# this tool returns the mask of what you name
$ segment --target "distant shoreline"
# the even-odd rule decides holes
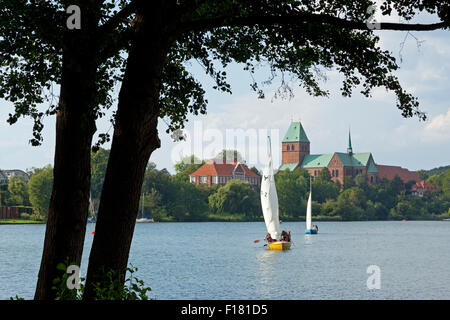
[[[222,219],[224,220],[216,219],[212,219],[210,220],[192,220],[176,221],[170,220],[164,221],[156,221],[149,224],[158,223],[188,223],[211,222],[228,222],[232,223],[239,222],[264,222],[264,220],[232,220]],[[330,219],[318,219],[313,221],[320,223],[321,222],[390,222],[395,221],[400,222],[403,220],[352,220]],[[27,225],[46,224],[46,222],[24,221],[9,221],[1,220],[0,225]],[[411,219],[405,221],[446,221],[445,218],[436,218],[434,219]],[[288,222],[305,222],[305,219],[282,219],[281,223]]]

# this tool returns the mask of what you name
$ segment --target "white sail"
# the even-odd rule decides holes
[[[272,166],[272,161],[271,146],[270,137],[268,137],[268,161],[263,171],[263,175],[261,185],[261,202],[263,214],[267,229],[270,234],[272,239],[281,240],[280,224],[279,220],[278,205],[278,200]]]
[[[312,207],[311,202],[312,196],[310,191],[307,207],[306,218],[306,230],[311,230],[312,226]]]

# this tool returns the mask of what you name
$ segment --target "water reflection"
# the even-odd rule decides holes
[[[266,248],[256,254],[256,258],[258,265],[258,280],[257,289],[258,293],[262,296],[273,296],[274,292],[278,288],[279,284],[279,273],[283,267],[281,261],[282,256],[287,253],[284,251],[269,250]]]
[[[304,237],[305,241],[304,242],[305,245],[312,245],[313,243],[313,236],[309,234],[305,234]]]

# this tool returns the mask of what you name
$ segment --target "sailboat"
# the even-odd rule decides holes
[[[89,207],[90,215],[92,216],[88,217],[87,222],[90,223],[95,223],[96,221],[95,211],[93,207],[92,198],[91,200],[91,196],[90,194],[89,203]]]
[[[144,198],[145,194],[142,194],[142,203],[141,214],[141,218],[136,219],[136,223],[143,223],[154,222],[154,219],[146,216],[144,216]]]
[[[309,197],[307,205],[306,218],[306,229],[305,234],[316,234],[318,233],[318,229],[317,226],[312,227],[312,191],[311,176],[310,178],[310,190]]]
[[[271,250],[288,250],[291,246],[291,242],[281,240],[280,223],[278,209],[278,200],[275,183],[272,165],[271,142],[268,136],[268,161],[263,171],[263,178],[261,184],[261,201],[263,214],[267,230],[273,240],[272,242],[267,244],[268,248]]]

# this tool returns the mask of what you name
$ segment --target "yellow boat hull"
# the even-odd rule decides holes
[[[291,242],[283,241],[276,241],[278,242],[273,242],[269,244],[268,245],[268,249],[271,250],[286,250],[290,249],[291,245]]]

